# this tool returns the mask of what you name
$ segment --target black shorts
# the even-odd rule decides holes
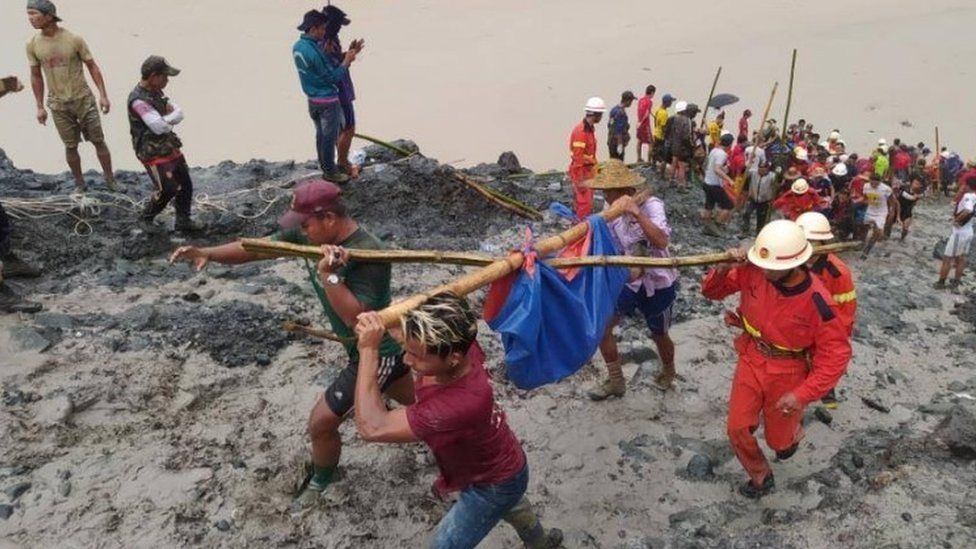
[[[705,200],[705,210],[713,210],[716,205],[723,210],[731,210],[734,206],[728,195],[722,187],[704,184]]]
[[[904,200],[906,201],[899,200],[900,204],[899,217],[899,221],[904,221],[913,217],[913,210],[915,203],[914,201]]]
[[[345,416],[353,407],[356,381],[358,370],[358,362],[350,362],[338,375],[325,391],[324,395],[326,403],[332,412],[339,417]],[[402,354],[381,358],[378,370],[378,379],[381,391],[385,392],[395,382],[409,373],[409,369],[404,363]]]
[[[654,159],[659,162],[670,162],[669,152],[665,144],[665,140],[661,139],[654,139]]]

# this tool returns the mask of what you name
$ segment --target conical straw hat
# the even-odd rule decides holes
[[[645,181],[643,177],[629,169],[622,161],[616,159],[612,159],[598,165],[598,172],[595,178],[587,182],[588,186],[593,189],[613,189],[634,188],[644,185]]]

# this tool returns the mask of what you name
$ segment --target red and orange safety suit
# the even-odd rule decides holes
[[[830,294],[838,309],[838,315],[847,328],[848,338],[852,335],[856,318],[857,298],[853,277],[849,268],[840,258],[833,254],[821,255],[809,269],[816,275]]]
[[[575,209],[577,216],[584,220],[592,212],[593,198],[593,190],[587,186],[586,182],[595,177],[597,161],[596,156],[597,146],[594,126],[583,120],[573,129],[570,139],[571,162],[568,172],[569,177],[574,189]]]
[[[773,207],[778,210],[787,218],[794,221],[803,213],[815,210],[820,201],[819,197],[813,189],[809,189],[806,193],[799,195],[787,188],[773,203]]]
[[[762,486],[771,469],[754,435],[762,415],[767,445],[776,452],[786,451],[802,439],[803,408],[809,403],[820,399],[836,384],[845,371],[852,353],[846,327],[840,319],[837,307],[820,281],[808,273],[801,284],[790,288],[767,280],[762,270],[748,263],[728,270],[712,269],[702,282],[702,293],[707,299],[720,300],[735,293],[740,293],[739,319],[745,332],[734,340],[739,357],[730,394],[727,431],[734,453],[750,476],[755,486]],[[801,408],[788,416],[775,407],[781,397],[791,392],[796,396]]]

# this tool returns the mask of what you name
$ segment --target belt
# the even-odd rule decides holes
[[[757,349],[760,353],[769,358],[793,359],[804,360],[808,357],[807,349],[798,349],[785,347],[771,343],[763,339],[760,331],[751,325],[745,317],[740,315],[742,322],[742,326],[746,333],[752,337]]]

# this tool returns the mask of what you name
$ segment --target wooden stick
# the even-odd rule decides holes
[[[398,153],[405,157],[415,154],[402,148],[392,144],[370,136],[358,133],[354,133],[354,137],[368,141],[381,146]]]
[[[343,337],[329,331],[306,326],[290,321],[285,321],[282,326],[284,330],[293,333],[324,339],[341,343],[349,343],[357,341],[355,337]]]
[[[935,183],[934,188],[938,191],[942,185],[941,159],[940,135],[938,125],[935,128],[935,143],[936,151],[935,155],[937,180]]]
[[[708,98],[703,108],[703,114],[700,129],[704,129],[706,127],[709,105],[714,95],[717,85],[720,76],[722,71],[722,67],[720,66],[717,71],[710,90]]]
[[[797,54],[797,50],[793,48],[790,77],[787,100],[783,123],[782,137],[785,141],[787,133],[788,122],[792,99]]]
[[[764,129],[766,123],[773,103],[778,86],[778,81],[776,81],[771,91],[770,96],[762,116],[760,124],[753,140],[753,146],[746,164],[747,166],[751,166],[754,158],[757,152]]]
[[[546,263],[555,268],[598,267],[614,266],[621,267],[635,267],[670,268],[702,266],[728,262],[733,261],[733,257],[727,252],[691,256],[663,258],[625,256],[588,256],[577,258],[552,259]],[[814,247],[814,254],[833,253],[863,248],[863,242],[846,242]]]
[[[510,211],[517,215],[538,221],[543,219],[542,213],[504,194],[489,188],[475,181],[471,178],[461,173],[455,172],[454,176],[456,180],[468,186],[480,194],[485,198],[501,207]]]
[[[398,324],[400,317],[407,312],[423,304],[430,297],[439,293],[450,292],[460,296],[464,296],[519,269],[524,263],[524,254],[514,251],[506,258],[494,262],[472,273],[423,293],[417,294],[382,310],[379,314],[387,327],[392,327]],[[557,235],[540,241],[535,244],[535,250],[539,255],[544,256],[566,247],[585,236],[589,227],[588,222],[584,221]],[[619,202],[599,214],[603,219],[610,221],[624,214],[623,206]],[[634,197],[638,204],[649,198],[650,193],[645,191]]]

